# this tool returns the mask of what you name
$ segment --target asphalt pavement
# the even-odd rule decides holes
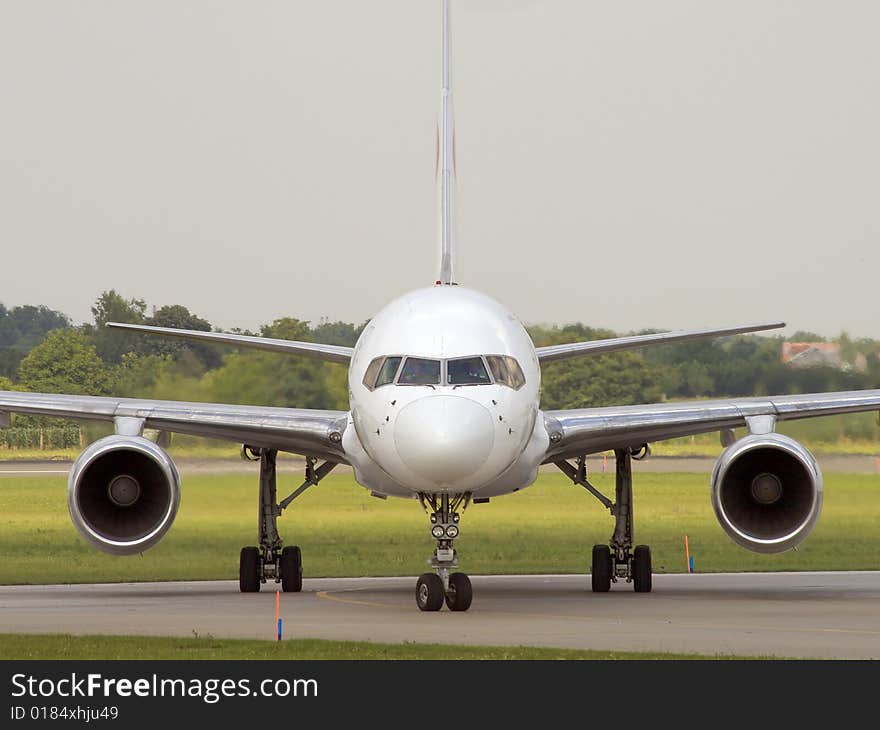
[[[588,590],[588,577],[579,575],[473,576],[474,603],[468,612],[420,613],[414,601],[415,578],[345,578],[305,579],[302,594],[280,594],[285,639],[298,637],[391,642],[430,642],[485,645],[524,645],[604,650],[677,652],[723,655],[842,658],[880,658],[880,572],[809,572],[801,573],[695,574],[654,575],[654,592],[637,595],[628,584],[616,584],[608,594],[595,594]],[[239,594],[237,581],[0,587],[0,631],[20,633],[127,634],[261,638],[272,640],[275,628],[275,584],[267,584],[259,594]]]

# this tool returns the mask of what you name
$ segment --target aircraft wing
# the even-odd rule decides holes
[[[226,440],[258,447],[270,448],[345,463],[345,456],[340,439],[348,421],[348,412],[171,401],[0,391],[0,427],[7,423],[9,414],[14,413],[111,422],[118,418],[143,419],[145,428]]]
[[[548,363],[589,354],[601,354],[609,352],[655,345],[669,344],[697,339],[757,332],[784,327],[785,322],[765,322],[718,329],[711,329],[667,332],[614,338],[540,347],[535,349],[541,365]]]
[[[856,391],[729,399],[581,409],[545,411],[544,416],[550,440],[545,463],[616,448],[637,447],[646,443],[678,437],[747,426],[750,419],[769,416],[781,421],[840,414],[880,410],[880,390]]]
[[[353,353],[353,348],[340,346],[234,334],[149,326],[123,323],[107,323],[107,327],[115,329],[213,344],[222,344],[305,356],[348,365]]]

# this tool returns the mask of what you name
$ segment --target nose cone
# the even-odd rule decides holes
[[[405,407],[398,416],[395,426],[395,443],[399,457],[407,467],[420,476],[437,484],[449,484],[475,473],[490,457],[494,441],[494,426],[491,414],[481,405],[465,397],[447,396],[428,396],[415,401]]]

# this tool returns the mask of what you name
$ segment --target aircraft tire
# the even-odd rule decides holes
[[[444,602],[444,594],[443,583],[439,576],[433,573],[425,573],[420,576],[417,582],[416,591],[416,599],[418,607],[422,611],[439,611]]]
[[[652,589],[652,565],[650,549],[647,545],[640,545],[635,547],[633,555],[632,566],[633,587],[636,592],[649,593]]]
[[[260,588],[260,553],[257,547],[243,547],[240,553],[240,570],[239,574],[240,584],[240,591],[244,593],[253,592],[259,592]]]
[[[285,592],[301,592],[302,588],[302,564],[301,551],[299,546],[289,546],[282,549],[280,560],[282,590]]]
[[[592,552],[591,581],[592,592],[608,592],[611,586],[612,570],[612,560],[610,547],[607,545],[594,545]]]
[[[472,585],[468,576],[463,573],[453,573],[450,577],[449,583],[450,591],[446,594],[445,599],[447,607],[452,611],[467,611],[471,605],[473,596]]]

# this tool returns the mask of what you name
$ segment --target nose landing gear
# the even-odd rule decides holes
[[[436,542],[434,553],[428,564],[437,572],[422,574],[417,581],[416,592],[416,602],[421,611],[439,611],[445,602],[450,611],[466,611],[471,606],[473,594],[470,580],[466,574],[459,572],[450,572],[459,567],[457,553],[453,547],[454,541],[460,534],[459,523],[460,519],[459,508],[464,512],[471,500],[471,493],[451,495],[445,493],[440,495],[428,494],[420,494],[419,499],[425,511],[429,513],[431,522],[431,536]]]

